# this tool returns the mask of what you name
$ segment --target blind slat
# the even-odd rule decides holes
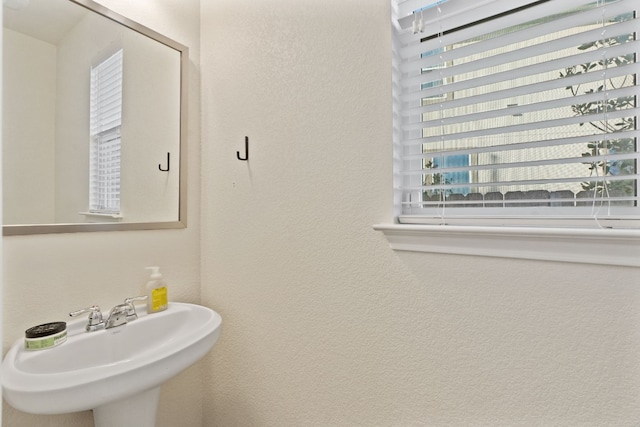
[[[513,187],[520,187],[531,186],[534,190],[519,190],[522,191],[534,191],[541,188],[545,185],[554,185],[559,183],[554,179],[523,179],[521,180],[499,181],[478,183],[474,182],[468,183],[437,184],[426,186],[427,185],[406,187],[407,190],[420,190],[424,191],[433,190],[449,190],[463,188],[496,187],[506,188]],[[573,183],[578,184],[589,181],[596,182],[602,181],[602,177],[585,175],[581,176],[567,178],[561,182],[567,184]],[[637,180],[640,176],[638,173],[633,175],[617,176],[613,176],[606,179],[610,183],[620,181]],[[578,188],[574,193],[575,194],[585,191]],[[625,197],[639,197],[635,195],[629,195]],[[545,192],[550,190],[541,190]]]
[[[579,157],[551,159],[532,161],[494,164],[474,165],[462,167],[445,167],[433,169],[427,169],[420,171],[405,171],[404,175],[418,174],[427,175],[432,175],[440,173],[467,171],[476,171],[528,167],[533,167],[555,165],[566,165],[580,163],[584,163],[587,159]],[[591,162],[613,161],[628,160],[636,160],[640,159],[639,153],[628,153],[624,154],[615,154],[594,156],[587,158]],[[556,181],[563,181],[563,178],[555,178]]]
[[[585,122],[590,122],[589,118],[596,120],[603,118],[600,114],[591,116],[580,116],[566,117],[558,119],[552,119],[541,122],[536,122],[495,127],[486,129],[474,130],[429,137],[420,137],[412,139],[406,139],[405,142],[413,143],[415,139],[419,143],[424,144],[434,142],[442,142],[467,138],[475,138],[483,136],[501,135],[501,134],[535,130],[541,128],[551,129],[549,128],[563,127],[569,125],[579,125]],[[623,118],[633,113],[634,117],[639,112],[638,108],[615,111],[607,113],[607,120],[619,118]]]
[[[573,145],[581,143],[585,145],[595,140],[601,139],[602,134],[587,134],[582,136],[563,138],[558,138],[547,140],[537,140],[528,142],[497,145],[466,147],[458,149],[442,149],[437,151],[437,154],[444,157],[468,154],[489,153],[499,151],[504,152],[554,146],[555,147],[566,145]],[[399,157],[403,160],[414,160],[430,158],[434,156],[434,152],[422,152],[418,154],[411,153],[407,154],[403,154]],[[610,134],[612,137],[621,138],[637,139],[640,135],[640,130],[632,130],[614,134]],[[411,172],[418,173],[422,173],[423,169]]]

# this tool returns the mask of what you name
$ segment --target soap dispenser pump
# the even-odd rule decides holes
[[[165,310],[167,309],[168,305],[167,287],[161,275],[158,267],[154,266],[155,267],[147,267],[151,272],[150,278],[146,285],[146,291],[148,296],[147,301],[147,311],[149,314]]]

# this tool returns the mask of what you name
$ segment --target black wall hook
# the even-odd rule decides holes
[[[249,140],[248,136],[245,136],[245,153],[243,158],[238,150],[236,153],[237,155],[237,159],[243,161],[248,161],[249,157]]]
[[[170,152],[167,152],[167,165],[166,169],[163,169],[161,164],[158,164],[158,167],[160,171],[167,172],[170,170]]]

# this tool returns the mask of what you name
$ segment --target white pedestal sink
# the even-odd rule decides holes
[[[37,414],[59,414],[93,409],[96,427],[154,427],[161,384],[202,358],[214,345],[220,334],[221,316],[207,307],[183,303],[170,303],[168,309],[162,312],[141,316],[138,320],[110,329],[93,332],[84,332],[85,321],[75,321],[68,324],[68,340],[55,348],[37,351],[24,351],[23,340],[16,341],[2,363],[2,382],[4,399],[12,406],[22,411]]]

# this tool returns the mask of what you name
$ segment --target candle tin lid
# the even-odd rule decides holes
[[[25,331],[25,338],[40,338],[45,337],[56,334],[62,332],[66,330],[66,322],[52,322],[50,323],[42,324],[30,328]]]

